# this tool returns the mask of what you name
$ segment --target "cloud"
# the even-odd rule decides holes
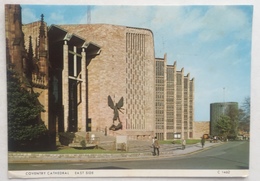
[[[154,13],[155,15],[153,20],[152,21],[152,27],[155,28],[155,31],[159,31],[162,29],[166,28],[170,29],[169,33],[170,33],[175,37],[181,37],[199,31],[201,28],[201,16],[202,18],[204,12],[202,10],[194,8],[191,9],[190,7],[186,6],[168,6],[170,7],[166,7],[160,8],[161,7],[156,8]]]
[[[209,106],[211,102],[223,102],[223,87],[226,87],[226,100],[239,102],[243,101],[244,97],[250,95],[250,73],[252,17],[252,7],[246,6],[118,6],[91,6],[91,23],[102,23],[152,29],[154,35],[155,53],[155,57],[163,57],[164,53],[167,53],[168,64],[172,64],[177,60],[177,69],[179,70],[184,67],[185,74],[190,73],[190,78],[195,78],[195,120],[209,120]],[[47,11],[49,19],[45,21],[58,24],[87,23],[87,8],[85,5],[82,9],[78,7],[60,8],[61,9],[53,8]],[[28,22],[39,20],[34,15],[33,10],[24,8],[27,12],[22,17],[26,17]]]
[[[203,23],[201,29],[202,30],[200,34],[199,33],[200,40],[205,41],[215,41],[230,36],[234,37],[237,39],[245,39],[247,40],[251,39],[251,28],[250,19],[248,19],[248,17],[245,12],[244,12],[236,6],[235,7],[229,6],[214,6],[209,8],[209,9],[203,18]]]
[[[151,24],[155,31],[159,31],[166,28],[171,30],[167,32],[172,34],[170,35],[172,36],[180,38],[196,34],[200,41],[215,41],[226,37],[231,35],[238,39],[242,39],[251,40],[251,20],[248,16],[248,14],[237,6],[177,6],[170,6],[168,7],[158,7],[154,9],[154,16],[151,20]]]

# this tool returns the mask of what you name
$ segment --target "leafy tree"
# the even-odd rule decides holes
[[[237,137],[238,133],[238,124],[239,112],[238,108],[231,106],[229,106],[226,110],[226,114],[230,119],[231,130],[229,132],[228,137],[234,139]]]
[[[223,115],[219,117],[221,118],[216,122],[216,128],[218,129],[219,135],[225,137],[223,138],[227,138],[232,129],[232,126],[230,117],[226,115]]]
[[[39,144],[44,142],[42,140],[48,137],[48,133],[47,129],[44,124],[39,118],[40,113],[44,111],[43,106],[38,102],[38,98],[39,94],[25,88],[22,84],[18,75],[12,70],[7,69],[7,87],[8,109],[8,144],[9,150],[19,150],[28,148],[33,149],[35,147],[40,148]]]

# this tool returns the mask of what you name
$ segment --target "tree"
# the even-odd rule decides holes
[[[240,109],[239,120],[239,129],[240,131],[249,133],[250,129],[250,109],[251,105],[250,102],[250,98],[249,96],[245,98],[243,103],[242,105],[242,109]]]
[[[226,109],[226,114],[230,119],[231,130],[229,131],[228,138],[233,139],[235,139],[237,137],[238,133],[238,124],[239,112],[238,107],[230,106]]]
[[[45,138],[48,137],[48,133],[47,129],[44,124],[39,118],[40,113],[44,111],[43,106],[38,102],[38,98],[39,94],[27,89],[26,87],[21,84],[20,77],[13,70],[7,69],[7,83],[8,115],[8,144],[9,150],[20,150],[28,148],[34,149],[34,147],[40,148],[39,144],[42,143]]]
[[[220,119],[216,122],[216,128],[218,129],[219,135],[220,136],[224,137],[226,139],[231,131],[232,130],[232,126],[230,117],[226,115],[222,115],[221,117],[220,115]]]
[[[250,97],[249,96],[245,98],[243,103],[243,107],[242,105],[244,112],[245,110],[245,112],[249,117],[250,119],[250,109],[251,105],[250,101]]]

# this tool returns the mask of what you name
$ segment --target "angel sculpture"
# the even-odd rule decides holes
[[[113,124],[112,125],[109,129],[115,131],[121,129],[122,129],[122,123],[119,117],[119,112],[118,112],[119,110],[122,114],[123,113],[122,111],[123,107],[122,109],[123,105],[123,98],[122,96],[118,103],[115,103],[115,105],[111,97],[112,96],[108,96],[108,106],[112,109],[114,110]],[[119,120],[118,121],[120,122],[116,125],[115,126],[115,121]]]

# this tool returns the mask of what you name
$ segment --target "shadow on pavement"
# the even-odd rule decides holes
[[[91,169],[99,170],[100,169],[129,169],[127,168],[120,167],[110,166],[106,166],[106,167],[92,168]]]

